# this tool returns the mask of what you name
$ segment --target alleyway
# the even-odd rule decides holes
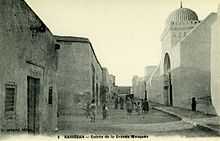
[[[106,120],[102,120],[101,115],[98,115],[96,123],[90,123],[86,117],[82,116],[75,116],[71,118],[69,117],[65,118],[61,116],[59,120],[59,130],[58,134],[64,135],[83,134],[94,134],[103,135],[107,134],[122,135],[143,135],[152,136],[156,135],[157,136],[174,135],[191,137],[196,136],[194,137],[213,136],[218,136],[214,132],[208,131],[195,127],[191,124],[183,121],[179,118],[157,110],[151,109],[149,113],[147,113],[143,119],[143,115],[139,115],[135,112],[128,118],[126,114],[125,110],[120,110],[110,109],[110,117]],[[65,131],[62,127],[66,127]]]

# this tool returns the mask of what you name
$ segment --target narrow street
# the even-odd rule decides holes
[[[68,117],[65,118],[61,116],[58,123],[59,127],[58,135],[80,135],[84,134],[103,135],[136,135],[157,136],[162,136],[173,135],[191,137],[204,137],[217,136],[215,133],[202,129],[195,127],[191,124],[187,123],[176,117],[160,111],[152,109],[143,117],[143,115],[139,115],[134,111],[131,116],[128,117],[125,110],[121,110],[117,109],[117,110],[111,108],[109,118],[105,120],[102,119],[101,114],[98,115],[95,123],[90,123],[88,119],[84,116],[80,116]],[[65,126],[65,131],[64,129]]]

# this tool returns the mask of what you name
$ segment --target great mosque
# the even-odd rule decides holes
[[[211,77],[211,71],[210,67],[211,61],[211,57],[212,35],[212,26],[215,22],[217,18],[217,13],[211,13],[204,19],[200,21],[196,12],[188,8],[184,8],[181,3],[180,7],[172,12],[168,17],[166,21],[166,26],[161,36],[161,44],[162,48],[161,59],[160,63],[151,76],[150,79],[146,80],[148,96],[149,100],[166,105],[180,107],[190,109],[191,105],[192,99],[195,98],[197,103],[197,110],[205,113],[212,114],[216,114],[216,111],[212,103],[211,89],[211,85],[210,81]]]

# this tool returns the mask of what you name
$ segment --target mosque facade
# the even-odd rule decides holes
[[[211,96],[210,79],[211,78],[210,71],[210,63],[211,55],[210,57],[211,47],[211,28],[217,17],[217,13],[212,13],[207,16],[204,20],[199,20],[197,14],[192,10],[187,8],[183,8],[181,3],[180,8],[172,12],[168,17],[166,21],[166,25],[164,30],[161,36],[161,47],[162,45],[161,61],[157,68],[152,74],[151,79],[146,80],[149,99],[156,102],[167,105],[191,109],[191,104],[192,98],[196,98],[197,104],[197,110],[203,112],[211,114],[216,114],[216,113],[212,104]]]
[[[219,104],[220,98],[220,64],[220,41],[219,43],[220,35],[220,4],[218,7],[218,14],[216,22],[213,24],[212,29],[212,38],[211,55],[211,91],[213,104],[215,108],[218,115],[220,115],[220,102]]]

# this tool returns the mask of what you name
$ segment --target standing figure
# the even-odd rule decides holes
[[[196,98],[194,96],[192,99],[192,105],[191,103],[192,109],[192,111],[196,111],[196,103],[197,105]]]
[[[102,109],[103,115],[103,120],[105,120],[107,118],[108,114],[108,108],[104,102]]]
[[[90,113],[89,111],[90,115],[90,122],[95,122],[96,112],[96,106],[94,98],[91,102],[91,103],[89,107],[90,111],[89,109]]]
[[[86,118],[89,118],[90,116],[90,104],[89,100],[86,104]]]
[[[149,104],[147,99],[146,97],[142,104],[142,107],[143,117],[143,119],[145,115],[149,110]]]
[[[118,109],[118,97],[115,97],[115,109]]]
[[[124,108],[124,100],[121,96],[120,98],[120,109],[123,110]]]
[[[136,106],[136,111],[138,114],[139,116],[141,113],[141,105],[139,101]]]
[[[130,114],[131,116],[132,110],[132,102],[130,98],[128,98],[126,102],[126,106],[127,114],[127,118],[129,118]]]

